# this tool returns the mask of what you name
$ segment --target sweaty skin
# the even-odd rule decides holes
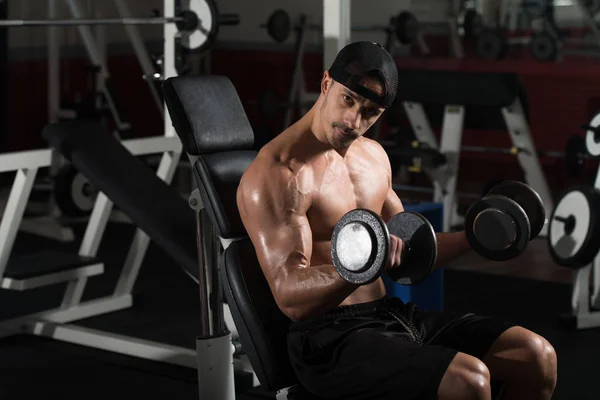
[[[401,201],[393,190],[391,166],[385,151],[377,142],[362,136],[385,111],[380,106],[337,83],[325,72],[322,80],[320,97],[308,113],[262,148],[243,176],[237,194],[237,203],[243,223],[256,250],[259,262],[279,307],[292,320],[299,320],[325,313],[338,306],[373,301],[386,296],[385,288],[381,278],[368,285],[360,286],[344,281],[332,265],[330,240],[335,225],[346,212],[358,208],[365,208],[375,211],[386,221],[404,209]],[[438,266],[444,265],[469,250],[469,245],[463,232],[438,234]],[[400,261],[403,247],[400,239],[391,236],[390,260],[386,268],[402,268]],[[361,84],[383,95],[383,86],[376,78],[366,78]]]

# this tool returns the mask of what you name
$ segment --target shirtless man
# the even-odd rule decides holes
[[[292,321],[288,339],[290,360],[302,387],[322,399],[491,399],[491,380],[504,382],[503,399],[550,399],[556,384],[557,364],[555,350],[544,338],[522,327],[471,314],[459,315],[423,310],[387,295],[381,278],[370,284],[360,286],[344,281],[332,266],[330,240],[335,225],[346,212],[359,207],[374,210],[386,221],[403,210],[403,204],[391,187],[392,174],[388,156],[378,143],[362,136],[394,101],[397,88],[397,70],[393,60],[381,45],[370,42],[357,42],[344,47],[322,79],[320,97],[307,114],[265,146],[243,176],[237,198],[239,211],[278,306]],[[438,268],[470,250],[464,232],[438,234]],[[402,268],[401,257],[403,245],[399,238],[392,237],[388,268]]]

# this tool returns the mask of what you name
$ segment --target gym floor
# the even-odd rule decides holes
[[[596,365],[600,355],[599,330],[571,331],[560,329],[557,324],[559,314],[569,311],[571,289],[570,282],[571,272],[552,264],[545,239],[535,239],[522,256],[509,262],[496,264],[486,261],[471,253],[445,268],[445,308],[450,311],[471,311],[514,321],[543,335],[556,347],[559,361],[559,379],[554,399],[597,399],[600,395],[596,380]],[[27,398],[56,395],[63,399],[124,398],[141,397],[191,399],[197,398],[197,385],[195,371],[51,340],[28,336],[16,336],[0,340],[0,394],[4,398]],[[197,288],[157,246],[151,244],[134,291],[134,308],[82,321],[80,325],[193,348],[195,336],[199,329]],[[108,294],[117,277],[135,228],[128,223],[111,222],[99,251],[99,257],[106,262],[106,274],[91,280],[84,298]],[[0,318],[6,318],[41,309],[59,302],[62,285],[23,293],[0,291]],[[63,243],[21,231],[14,246],[16,255],[33,249],[48,249],[75,250],[76,242]],[[275,398],[271,392],[239,390],[238,399]],[[86,225],[72,225],[79,240]]]

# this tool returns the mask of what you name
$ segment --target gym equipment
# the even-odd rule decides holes
[[[415,40],[419,30],[419,25],[417,20],[414,15],[407,11],[401,11],[398,15],[391,19],[389,25],[357,26],[350,27],[354,31],[385,31],[390,30],[394,32],[398,41],[403,44],[410,44]],[[276,9],[269,17],[266,23],[261,25],[261,28],[265,28],[270,36],[277,42],[283,42],[287,40],[291,34],[294,27],[292,20],[288,13],[282,9]],[[306,24],[307,29],[323,31],[322,25],[314,24]]]
[[[432,271],[437,260],[437,238],[432,225],[424,216],[418,213],[405,211],[394,216],[387,224],[389,233],[400,238],[406,247],[406,252],[403,257],[402,264],[399,268],[389,270],[387,274],[392,279],[398,283],[404,285],[415,285],[423,281]]]
[[[390,278],[403,285],[414,285],[425,279],[434,267],[437,257],[437,242],[434,229],[426,218],[418,213],[408,212],[402,212],[393,217],[387,224],[373,211],[365,209],[356,209],[348,212],[342,216],[335,227],[332,235],[331,255],[335,269],[346,281],[362,285],[371,283],[381,276],[389,258],[390,244],[390,234],[399,237],[406,247],[401,267],[387,271]]]
[[[552,34],[546,31],[540,31],[542,32],[537,32],[533,35],[529,44],[531,54],[534,59],[541,62],[551,62],[557,59],[559,52],[559,43]]]
[[[543,202],[537,193],[526,184],[516,181],[506,181],[493,186],[482,199],[472,205],[468,210],[465,217],[465,230],[467,238],[473,249],[485,258],[496,261],[504,261],[515,257],[522,253],[528,242],[539,234],[545,223],[545,214]]]
[[[583,173],[586,160],[590,158],[583,138],[579,135],[573,135],[567,138],[564,152],[535,149],[538,157],[565,158],[565,165],[568,175],[572,177],[579,177]],[[508,148],[484,146],[461,146],[460,151],[465,152],[485,153],[508,154],[517,156],[522,153],[526,153],[530,150],[523,148],[519,148],[515,146]],[[434,149],[430,148],[428,144],[416,140],[411,142],[411,147],[416,150],[412,153],[412,157],[423,159],[421,155],[425,151],[438,153],[437,159],[432,156],[424,160],[442,160],[447,161],[446,157]],[[402,151],[395,148],[389,150],[388,153],[395,156]],[[439,162],[436,164],[424,162],[423,164],[429,167],[437,167],[443,163]],[[407,155],[411,155],[411,149],[404,150]]]
[[[464,19],[462,24],[465,36],[468,38],[475,38],[479,36],[484,28],[484,24],[482,15],[475,9],[470,9],[466,10],[464,14]]]
[[[234,14],[218,14],[216,6],[213,0],[194,0],[189,2],[190,8],[180,10],[178,14],[172,17],[139,17],[117,18],[86,18],[64,19],[30,20],[0,20],[0,27],[9,28],[32,27],[65,26],[117,25],[156,25],[175,24],[185,38],[181,43],[190,50],[202,51],[213,43],[217,34],[220,25],[239,25],[239,16]]]
[[[505,33],[502,29],[492,28],[483,28],[476,39],[476,51],[480,58],[491,61],[499,60],[503,58],[507,55],[509,48],[508,40]]]
[[[198,188],[191,195],[198,222],[199,248],[211,235],[221,245],[200,259],[208,261],[196,263],[195,269],[205,280],[200,282],[203,325],[210,328],[210,336],[200,336],[197,341],[201,371],[198,376],[201,399],[234,400],[232,375],[234,370],[239,372],[237,361],[249,360],[246,371],[253,373],[257,381],[266,392],[276,393],[277,400],[292,399],[299,383],[290,364],[286,348],[286,338],[291,321],[278,307],[259,264],[255,250],[245,230],[236,207],[235,195],[241,177],[258,152],[252,150],[252,131],[237,92],[227,77],[205,75],[201,76],[181,76],[166,80],[164,84],[165,100],[178,135],[192,165]],[[235,357],[232,366],[230,349],[226,346],[230,333],[222,324],[223,310],[230,310],[232,319],[227,328],[237,328],[244,358]],[[218,298],[222,293],[225,297],[226,305]],[[202,245],[201,254],[206,254]]]
[[[331,256],[336,270],[346,281],[358,284],[367,284],[373,282],[381,276],[389,256],[390,240],[387,226],[377,214],[369,210],[363,209],[357,209],[348,212],[339,220],[334,229],[331,241]]]
[[[592,119],[589,124],[581,126],[583,127],[581,128],[586,130],[585,139],[585,146],[587,151],[592,157],[596,157],[600,156],[600,113],[597,113]]]
[[[526,214],[531,228],[530,233],[529,240],[533,239],[539,235],[546,221],[546,216],[543,202],[538,193],[533,190],[530,186],[518,181],[504,181],[492,186],[484,196],[494,195],[498,195],[507,197],[513,200],[522,207]]]
[[[546,214],[550,214],[553,207],[553,201],[548,184],[532,139],[521,101],[523,90],[522,84],[518,75],[505,73],[467,73],[451,71],[415,70],[399,70],[397,101],[402,104],[418,143],[426,144],[428,148],[438,150],[448,162],[435,168],[423,166],[422,170],[432,182],[434,190],[433,201],[444,203],[444,231],[448,231],[454,226],[464,226],[464,220],[458,213],[456,201],[456,185],[460,161],[462,135],[465,111],[468,106],[480,106],[499,110],[503,117],[513,147],[519,149],[516,158],[527,178],[527,182],[542,198]],[[440,138],[440,146],[434,133],[424,108],[421,104],[446,104]],[[545,226],[540,235],[545,235]]]
[[[591,264],[600,249],[600,218],[598,214],[600,207],[600,191],[594,187],[577,186],[569,190],[560,197],[549,221],[548,245],[551,256],[556,263],[562,266],[573,269],[579,269]]]
[[[86,177],[74,168],[71,164],[67,164],[60,169],[58,173],[54,178],[53,192],[56,204],[62,213],[67,216],[74,217],[80,217],[89,214],[92,210],[98,193]]]
[[[472,205],[468,210],[465,217],[465,232],[468,240],[473,250],[487,259],[495,261],[505,261],[520,255],[525,248],[529,240],[531,230],[525,211],[515,201],[501,195],[489,195]]]
[[[590,158],[586,148],[585,140],[579,135],[573,135],[568,138],[565,149],[565,165],[568,175],[572,177],[580,177],[585,168],[586,160]]]

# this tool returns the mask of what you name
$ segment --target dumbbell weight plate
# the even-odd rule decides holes
[[[517,181],[504,181],[494,186],[488,191],[487,195],[500,195],[505,196],[517,202],[523,208],[527,215],[531,227],[530,240],[538,236],[542,229],[546,221],[546,215],[544,205],[542,200],[538,193],[529,186],[524,183]]]
[[[71,217],[81,217],[87,215],[92,211],[97,195],[97,191],[90,183],[86,177],[74,168],[71,164],[67,164],[60,169],[54,180],[54,184],[53,191],[55,200],[58,207],[64,215]]]
[[[355,209],[342,216],[334,228],[331,241],[331,253],[333,264],[336,270],[346,281],[358,284],[368,284],[380,277],[384,269],[389,256],[390,240],[387,226],[380,216],[370,210],[362,209]]]
[[[558,42],[553,36],[546,32],[539,32],[534,35],[531,40],[530,45],[530,50],[533,58],[538,61],[543,62],[551,62],[556,60],[558,53]]]
[[[600,131],[598,136],[595,131],[589,128],[586,132],[585,142],[587,151],[591,156],[596,157],[600,156]],[[595,128],[600,127],[600,113],[597,113],[592,119],[588,125]]]
[[[507,197],[498,195],[488,195],[475,203],[469,208],[465,216],[465,230],[466,236],[473,250],[487,259],[495,261],[504,261],[514,258],[522,253],[529,241],[531,229],[526,212],[517,202]]]
[[[414,285],[424,280],[431,272],[435,265],[437,258],[437,240],[434,229],[429,221],[421,214],[410,212],[402,212],[393,217],[387,224],[389,234],[399,237],[405,244],[409,244],[409,248],[404,259],[399,267],[388,271],[388,276],[393,280],[402,285]]]
[[[281,9],[277,9],[272,13],[267,22],[266,26],[268,34],[272,37],[275,41],[280,43],[285,41],[291,33],[292,29],[292,23],[291,19],[289,15],[285,10]]]
[[[499,60],[505,57],[508,51],[508,41],[502,30],[498,29],[484,28],[477,37],[476,42],[476,51],[480,58],[492,61]]]
[[[573,188],[560,197],[550,219],[547,239],[550,255],[558,265],[574,269],[582,268],[591,263],[600,249],[600,226],[598,212],[600,208],[600,192],[595,188],[582,186]]]
[[[409,44],[413,43],[416,39],[418,35],[419,31],[419,23],[415,16],[411,13],[407,11],[402,11],[397,15],[395,22],[395,31],[397,39],[400,43],[405,44]]]

